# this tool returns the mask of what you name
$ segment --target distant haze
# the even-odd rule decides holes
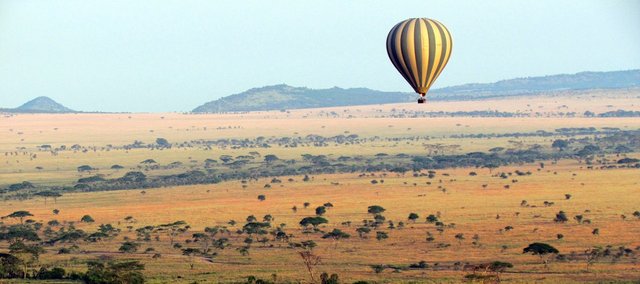
[[[410,17],[427,17],[437,19],[446,25],[453,35],[454,47],[449,64],[436,83],[435,88],[474,82],[490,82],[508,78],[594,71],[636,69],[640,67],[640,1],[439,1],[192,1],[188,0],[148,1],[98,1],[76,0],[43,1],[3,0],[0,4],[0,107],[15,107],[38,96],[47,96],[72,109],[90,111],[188,111],[205,102],[256,87],[283,83],[320,89],[338,86],[345,88],[364,87],[385,91],[410,92],[410,88],[389,62],[385,48],[386,34],[395,23]]]

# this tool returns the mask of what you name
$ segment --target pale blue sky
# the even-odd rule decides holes
[[[88,111],[187,111],[207,101],[255,87],[283,83],[314,88],[343,87],[363,87],[391,91],[413,91],[388,61],[385,48],[385,39],[390,28],[399,21],[412,17],[434,18],[445,24],[452,33],[454,44],[451,60],[436,84],[435,88],[471,82],[489,82],[509,78],[586,71],[604,71],[640,68],[640,0],[568,1],[548,0],[514,1],[299,1],[212,1],[170,0],[101,1],[79,0],[70,1],[0,0],[0,107],[14,107],[36,96],[46,95],[73,109]]]

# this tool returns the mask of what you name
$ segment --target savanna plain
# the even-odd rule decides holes
[[[640,90],[595,91],[458,102],[434,101],[423,105],[401,104],[221,114],[147,113],[5,114],[0,118],[0,238],[0,253],[16,255],[16,273],[31,275],[63,268],[65,279],[44,281],[60,283],[79,282],[89,266],[125,263],[124,273],[140,273],[148,283],[355,283],[456,283],[460,282],[557,283],[609,282],[632,283],[640,281],[640,118],[631,116],[599,114],[640,110]]]

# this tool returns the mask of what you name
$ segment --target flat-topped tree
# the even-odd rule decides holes
[[[1,218],[10,218],[19,219],[21,224],[23,224],[23,219],[26,217],[34,216],[29,211],[19,210],[21,211],[16,211],[10,214],[3,217]]]
[[[80,221],[84,223],[92,223],[96,221],[89,215],[84,215],[81,219]]]
[[[387,210],[382,207],[382,206],[377,205],[373,205],[368,207],[368,213],[373,214],[379,214]]]
[[[328,220],[322,217],[318,217],[306,217],[302,219],[299,223],[301,226],[306,227],[311,226],[315,229],[317,229],[317,226],[328,223]]]
[[[35,193],[34,195],[37,196],[43,197],[45,201],[45,205],[47,204],[47,200],[48,198],[52,198],[54,199],[54,203],[57,202],[57,198],[63,196],[60,193],[49,190],[45,191],[43,191]]]
[[[342,231],[338,229],[332,229],[334,230],[330,232],[323,235],[322,238],[325,239],[332,239],[337,241],[337,240],[349,238],[350,236],[349,234]]]
[[[552,255],[560,253],[559,252],[556,248],[548,244],[544,243],[532,243],[527,246],[527,247],[523,249],[523,253],[526,254],[530,254],[539,256],[543,263],[546,269],[548,266],[548,259],[544,257],[550,254]]]

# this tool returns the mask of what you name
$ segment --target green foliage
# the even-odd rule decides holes
[[[251,234],[258,234],[262,235],[267,233],[268,232],[264,229],[271,227],[271,224],[267,222],[250,222],[244,225],[242,230],[244,233]]]
[[[34,278],[46,280],[47,279],[64,279],[66,274],[66,271],[62,268],[58,267],[54,267],[50,269],[50,270],[42,266]]]
[[[568,217],[567,217],[565,212],[563,211],[559,211],[556,215],[555,219],[554,217],[554,222],[560,223],[564,223],[568,221]]]
[[[569,144],[567,140],[559,139],[555,139],[552,144],[552,148],[557,148],[561,151],[562,151],[569,146]]]
[[[15,218],[19,219],[22,224],[24,218],[27,217],[33,216],[29,211],[19,210],[21,211],[16,211],[10,214],[3,217],[1,218]]]
[[[325,214],[326,212],[326,207],[322,206],[320,206],[315,209],[315,212],[317,216],[321,216]]]
[[[4,253],[0,253],[0,279],[17,278],[23,278],[22,261],[18,258],[10,254]]]
[[[265,163],[270,164],[279,160],[279,159],[276,155],[268,154],[269,155],[265,155],[264,158]]]
[[[320,275],[321,284],[339,284],[339,278],[337,274],[333,274],[329,275],[328,273],[324,272]]]
[[[380,231],[376,232],[376,239],[379,241],[383,240],[388,238],[388,234],[385,232]]]
[[[171,147],[171,145],[168,141],[167,139],[163,138],[157,138],[156,140],[156,144],[161,147]]]
[[[140,284],[144,283],[144,277],[142,273],[144,269],[144,265],[136,261],[112,262],[108,263],[93,261],[87,263],[88,269],[83,278],[86,284]]]
[[[379,214],[387,210],[382,207],[382,206],[377,205],[373,205],[368,207],[368,213],[373,214]]]
[[[555,254],[559,253],[559,251],[554,247],[548,244],[544,243],[532,243],[527,246],[527,247],[523,249],[523,253],[528,254],[538,255]]]
[[[10,242],[23,241],[40,241],[40,238],[35,230],[32,226],[24,225],[13,225],[5,227],[5,226],[0,227],[0,240],[6,240]]]
[[[509,263],[510,262],[495,261],[491,263],[488,268],[489,270],[497,272],[501,272],[507,269],[508,268],[513,268],[513,264]]]
[[[86,223],[92,223],[96,221],[89,215],[84,215],[81,219],[80,221]]]
[[[322,236],[323,239],[328,239],[328,238],[336,240],[349,238],[350,236],[350,235],[338,229],[333,229],[331,232],[327,233]]]
[[[306,217],[302,219],[299,223],[302,227],[312,226],[315,228],[319,225],[328,223],[328,220],[322,217],[317,216],[315,217]]]
[[[122,243],[118,250],[121,252],[126,253],[133,253],[137,251],[140,245],[140,244],[133,242],[128,241],[123,243]]]

